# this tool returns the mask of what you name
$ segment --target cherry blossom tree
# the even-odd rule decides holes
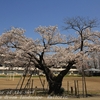
[[[64,44],[66,43],[66,39],[65,36],[61,35],[58,30],[56,26],[42,27],[41,26],[37,28],[36,29],[35,31],[40,34],[41,38],[36,40],[33,40],[24,36],[24,32],[26,32],[22,29],[16,28],[12,28],[11,30],[4,33],[0,37],[0,54],[5,56],[3,58],[4,62],[1,61],[0,63],[2,64],[6,64],[7,66],[11,68],[16,66],[18,67],[22,67],[26,68],[27,71],[29,67],[35,67],[41,70],[45,73],[46,77],[47,80],[49,85],[49,89],[48,93],[51,94],[58,94],[60,93],[60,89],[62,84],[63,77],[67,74],[70,69],[75,62],[75,57],[77,57],[77,55],[74,55],[73,58],[69,55],[71,54],[72,56],[73,52],[69,51],[71,52],[67,55],[69,49],[67,49],[63,47],[59,47],[58,44]],[[50,67],[55,66],[57,67],[58,64],[62,63],[62,62],[66,64],[66,69],[62,71],[57,75],[59,76],[55,76],[51,70],[50,71]],[[65,55],[61,52],[65,52],[66,54],[66,56],[63,56]],[[70,59],[65,59],[68,57]]]
[[[24,36],[25,30],[18,28],[13,28],[10,30],[4,33],[0,36],[0,57],[2,56],[3,61],[0,61],[1,64],[5,64],[12,68],[13,67],[17,66],[18,67],[22,67],[26,69],[27,72],[28,68],[37,68],[43,71],[45,75],[49,86],[49,91],[47,92],[51,95],[56,94],[58,94],[62,91],[60,91],[62,84],[63,79],[70,69],[74,64],[81,64],[88,60],[88,54],[83,52],[82,50],[78,51],[79,47],[80,49],[80,44],[81,44],[79,40],[81,40],[81,37],[75,38],[74,37],[69,39],[64,35],[60,34],[60,33],[56,26],[50,26],[46,27],[42,26],[39,26],[39,27],[35,29],[35,32],[39,34],[40,34],[40,38],[35,40],[28,38]],[[52,72],[50,68],[53,67],[54,67],[58,68],[59,66],[62,67],[62,66],[66,66],[64,70],[63,70],[57,75],[56,75]],[[83,43],[89,47],[88,49],[86,48],[85,52],[94,50],[95,49],[97,49],[97,46],[99,47],[99,45],[97,45],[93,48],[94,44],[89,44],[87,41]],[[85,34],[84,37],[89,34],[92,33],[88,28],[84,30],[84,32]],[[88,31],[88,34],[85,33],[87,31]],[[94,32],[97,36],[99,32],[97,34]],[[92,37],[88,39],[90,39],[93,37],[91,36]],[[65,45],[66,43],[66,46],[62,46]],[[83,47],[82,48],[83,50]]]

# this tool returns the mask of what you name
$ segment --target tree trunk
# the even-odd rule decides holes
[[[73,65],[75,62],[76,61],[71,61],[71,63],[70,61],[66,67],[66,69],[62,71],[56,76],[54,76],[54,75],[48,67],[45,67],[45,71],[46,77],[48,82],[49,88],[48,94],[51,95],[61,95],[63,92],[62,88],[61,90],[62,83],[64,76],[68,73],[70,69]]]
[[[53,95],[59,95],[63,92],[61,92],[62,81],[58,82],[57,81],[56,79],[51,79],[53,80],[49,80],[48,85],[49,83],[49,89],[48,94]]]

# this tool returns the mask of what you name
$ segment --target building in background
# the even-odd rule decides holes
[[[7,75],[12,74],[19,75],[23,75],[24,71],[24,68],[18,67],[13,67],[12,69],[8,68],[10,67],[0,66],[0,75]],[[68,73],[68,75],[78,75],[79,74],[79,70],[74,66],[73,66]],[[40,75],[44,76],[44,73],[40,70],[36,69],[38,68],[34,69],[36,68],[31,68],[31,72],[33,69],[33,75]],[[55,74],[57,74],[61,71],[65,69],[66,68],[50,68],[51,71]],[[27,73],[30,74],[30,71]]]

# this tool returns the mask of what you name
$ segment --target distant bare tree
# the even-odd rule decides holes
[[[79,17],[71,18],[65,18],[64,22],[65,24],[65,25],[64,29],[67,30],[69,29],[73,30],[77,32],[79,37],[78,39],[80,40],[80,48],[79,46],[80,51],[83,51],[84,44],[85,40],[89,40],[94,41],[90,38],[92,35],[96,35],[92,33],[90,33],[91,29],[98,26],[98,24],[97,19],[90,19],[81,17],[77,16]]]

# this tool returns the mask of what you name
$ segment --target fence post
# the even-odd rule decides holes
[[[37,87],[36,85],[34,94],[36,97],[37,93]]]
[[[73,87],[71,87],[71,93],[73,96]]]
[[[69,95],[69,81],[67,81],[67,92]]]
[[[74,80],[74,84],[75,92],[75,97],[77,94],[77,89],[76,84],[76,80]]]
[[[79,98],[79,88],[78,79],[77,82],[77,95]]]

